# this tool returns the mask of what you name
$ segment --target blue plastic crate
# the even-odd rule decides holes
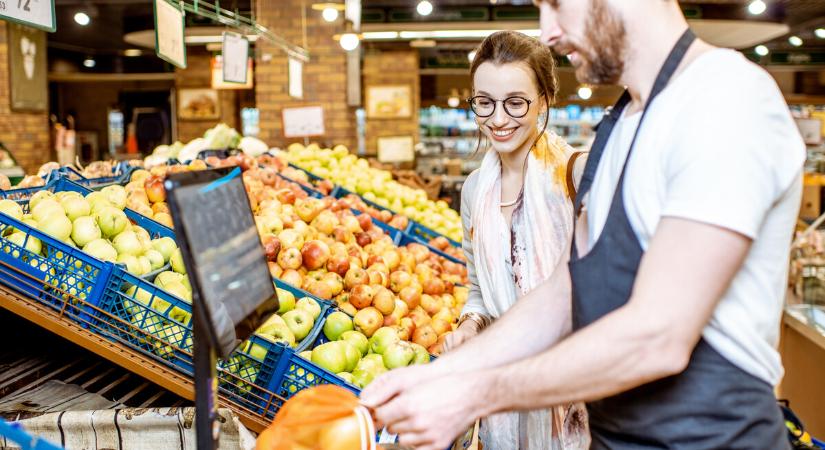
[[[404,230],[406,233],[419,238],[426,242],[428,242],[434,238],[439,237],[444,237],[447,239],[451,246],[458,248],[462,248],[462,244],[449,238],[414,221],[410,220],[410,221],[406,230]]]
[[[69,245],[39,231],[5,214],[0,214],[0,277],[0,282],[24,295],[61,313],[66,317],[84,326],[88,326],[90,315],[102,296],[108,279],[114,268],[114,264],[101,261]],[[15,244],[12,237],[13,230],[20,233],[22,240]],[[39,242],[40,249],[36,248],[35,242]],[[28,205],[24,205],[25,211]]]
[[[95,178],[87,178],[71,166],[65,166],[58,170],[52,172],[47,180],[50,181],[59,177],[63,177],[68,178],[74,182],[90,189],[100,189],[107,186],[114,185],[124,185],[129,182],[132,172],[137,168],[119,163],[114,169],[111,176]]]

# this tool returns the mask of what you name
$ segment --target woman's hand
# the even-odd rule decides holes
[[[442,346],[442,353],[448,352],[456,348],[479,333],[478,326],[473,320],[465,320],[456,330],[448,334]]]

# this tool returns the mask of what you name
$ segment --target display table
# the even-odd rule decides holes
[[[825,415],[822,411],[825,406],[825,307],[812,307],[808,305],[788,305],[785,310],[781,329],[780,348],[785,374],[778,391],[778,396],[789,400],[792,409],[802,420],[810,434],[821,439],[825,434]]]

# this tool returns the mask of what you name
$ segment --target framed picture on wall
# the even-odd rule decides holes
[[[411,86],[407,85],[379,85],[366,88],[366,112],[367,118],[380,119],[410,118],[412,114],[412,101]]]
[[[33,112],[46,111],[48,104],[46,41],[46,33],[42,31],[12,23],[8,23],[8,59],[10,70],[10,83],[11,109],[18,111],[29,111]]]
[[[217,90],[206,88],[180,88],[178,91],[178,117],[185,120],[216,119],[220,119],[220,102],[219,93]]]

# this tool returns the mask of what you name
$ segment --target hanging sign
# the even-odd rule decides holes
[[[0,19],[7,20],[50,32],[56,31],[55,7],[54,0],[0,0]]]
[[[288,82],[289,84],[288,89],[290,97],[301,99],[303,98],[302,71],[303,63],[297,59],[289,58],[288,61],[288,75],[289,73]]]
[[[186,52],[184,36],[185,25],[184,12],[181,7],[166,0],[154,0],[154,14],[156,34],[156,54],[162,59],[180,68],[186,68]]]
[[[307,106],[309,107],[284,108],[282,112],[284,137],[288,138],[316,136],[325,134],[323,109],[321,106]]]
[[[254,82],[253,58],[248,58],[246,79],[245,83],[229,82],[224,81],[223,74],[223,60],[221,55],[217,55],[211,59],[210,63],[211,69],[211,85],[212,89],[232,89],[236,90],[241,89],[253,89]]]
[[[242,35],[229,32],[223,32],[222,53],[223,81],[229,83],[236,83],[245,84],[247,81],[247,75],[249,47],[249,41]]]

